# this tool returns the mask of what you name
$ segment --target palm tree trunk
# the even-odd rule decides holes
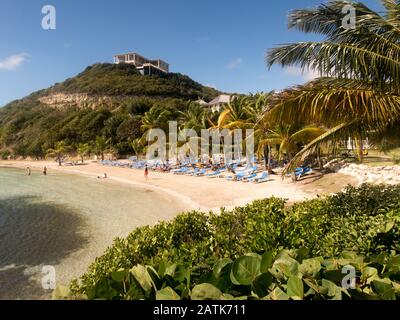
[[[263,147],[264,164],[264,168],[267,172],[268,168],[268,164],[269,154],[268,150],[266,146]]]
[[[321,157],[321,149],[319,148],[317,148],[317,159],[320,171],[321,170],[323,170],[323,163]]]
[[[294,169],[293,172],[291,174],[292,182],[296,182],[297,181],[296,172]],[[289,152],[288,151],[288,156],[289,164],[292,160],[292,158],[293,158],[291,153]]]
[[[363,163],[363,147],[362,136],[357,134],[355,141],[356,143],[356,148],[359,162]]]
[[[268,159],[267,170],[269,174],[272,174],[273,172],[271,167],[272,157],[272,150],[270,145],[268,143]]]

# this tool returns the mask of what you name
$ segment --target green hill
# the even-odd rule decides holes
[[[178,116],[178,111],[187,109],[189,102],[199,99],[211,100],[221,93],[216,90],[202,85],[184,75],[171,73],[159,76],[142,76],[133,65],[95,64],[87,68],[80,74],[61,83],[56,84],[50,88],[36,92],[23,99],[15,101],[0,109],[0,157],[5,158],[10,155],[24,157],[29,156],[39,158],[44,156],[47,149],[52,148],[58,141],[64,141],[68,144],[76,146],[83,143],[93,144],[97,136],[103,136],[118,154],[127,154],[132,152],[130,141],[141,136],[141,120],[146,112],[150,110],[167,110],[171,119]]]

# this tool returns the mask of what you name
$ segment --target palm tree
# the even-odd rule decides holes
[[[201,129],[205,129],[207,120],[205,111],[203,107],[197,103],[191,103],[187,109],[187,110],[178,112],[179,116],[179,125],[180,129],[194,129],[198,133],[200,133]]]
[[[77,150],[78,155],[81,157],[81,162],[84,163],[84,158],[90,151],[90,147],[88,143],[82,144],[84,143],[82,143],[78,145]]]
[[[104,154],[107,149],[107,142],[104,136],[99,136],[95,138],[97,139],[96,140],[95,145],[96,153],[101,155],[101,159],[104,160]]]
[[[324,40],[317,42],[304,42],[287,45],[273,49],[267,55],[267,62],[270,67],[275,64],[286,66],[298,66],[304,70],[314,70],[320,74],[320,78],[306,84],[288,89],[274,96],[271,109],[265,116],[272,121],[284,121],[290,123],[306,122],[324,126],[331,129],[304,147],[293,159],[291,167],[314,151],[320,145],[329,141],[334,142],[347,139],[350,134],[359,144],[359,157],[362,161],[362,139],[371,132],[385,133],[388,129],[399,128],[393,125],[400,121],[400,0],[381,0],[386,12],[381,15],[371,10],[362,3],[350,3],[346,1],[331,1],[314,9],[296,10],[289,15],[289,27],[308,33],[312,32],[324,35]],[[346,28],[343,24],[343,7],[350,4],[356,9],[356,28]]]
[[[326,132],[327,131],[323,129],[315,126],[310,126],[302,127],[299,125],[294,126],[292,125],[288,125],[278,124],[275,129],[269,131],[265,139],[260,142],[260,146],[267,145],[269,146],[276,145],[278,146],[278,157],[280,161],[285,155],[289,161],[292,161],[294,155],[299,151],[301,147],[312,141]],[[295,181],[297,179],[293,171],[292,175],[292,179]]]
[[[54,157],[58,162],[60,167],[62,164],[62,160],[65,155],[72,151],[72,147],[68,145],[67,144],[65,141],[61,141],[56,143],[55,147],[47,150],[46,155],[50,157]]]

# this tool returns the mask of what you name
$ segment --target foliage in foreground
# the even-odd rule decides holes
[[[268,251],[274,256],[284,249],[296,249],[303,248],[308,251],[310,257],[338,257],[346,250],[368,257],[383,253],[400,252],[400,186],[376,186],[364,185],[358,188],[349,187],[343,192],[326,198],[301,202],[286,208],[284,200],[273,198],[254,202],[248,206],[228,211],[224,210],[219,214],[193,212],[180,215],[171,222],[162,222],[153,227],[144,227],[136,229],[125,239],[116,239],[113,245],[91,265],[88,271],[80,280],[72,283],[73,293],[96,297],[90,294],[102,283],[112,278],[112,274],[121,269],[128,270],[138,265],[146,265],[159,266],[168,263],[185,266],[190,272],[191,285],[198,283],[203,276],[211,271],[215,263],[222,258],[234,260],[250,252],[261,255]],[[160,272],[158,277],[164,277],[164,273]]]
[[[304,248],[297,250],[283,250],[275,256],[269,251],[261,255],[253,253],[242,256],[234,261],[230,259],[221,259],[214,266],[212,270],[204,274],[197,280],[193,281],[192,277],[196,270],[180,264],[169,264],[162,262],[156,267],[137,265],[129,269],[119,269],[104,277],[88,290],[84,298],[93,299],[126,299],[189,300],[228,300],[241,299],[286,300],[340,300],[344,299],[395,300],[400,297],[400,255],[382,253],[367,259],[350,252],[345,252],[338,258],[324,259],[320,257],[308,258],[307,252]],[[54,298],[70,298],[68,291],[64,291],[60,288],[54,294]]]

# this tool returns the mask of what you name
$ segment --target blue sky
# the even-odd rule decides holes
[[[237,1],[217,0],[159,0],[153,1],[117,0],[0,0],[0,106],[37,90],[48,87],[80,72],[87,66],[97,62],[112,62],[112,54],[135,51],[151,58],[161,58],[170,63],[171,71],[186,74],[195,80],[223,91],[244,93],[284,88],[291,85],[305,82],[309,75],[301,75],[296,69],[282,70],[279,66],[267,71],[265,63],[265,54],[268,49],[280,44],[306,40],[317,40],[315,36],[287,30],[287,14],[291,9],[312,7],[319,4],[325,0],[282,0],[278,1],[256,0]],[[43,5],[52,5],[56,8],[57,30],[43,30],[41,26]],[[379,0],[363,0],[366,4],[375,9],[380,9]]]

